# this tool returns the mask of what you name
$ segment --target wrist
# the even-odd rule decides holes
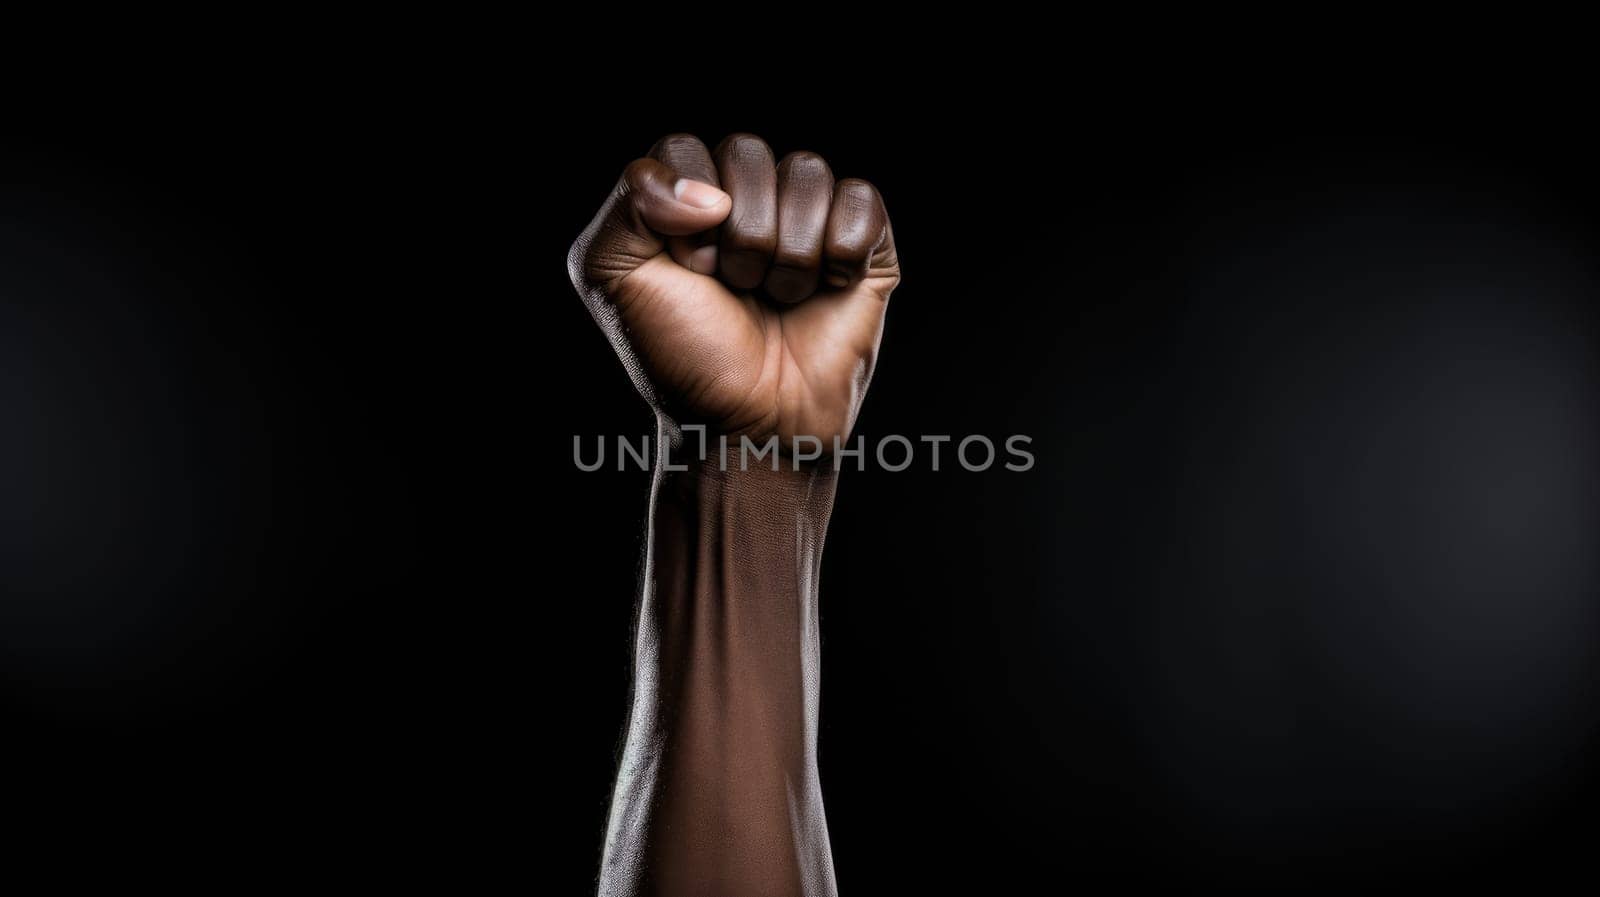
[[[661,477],[710,488],[738,492],[766,492],[775,500],[809,503],[831,499],[838,475],[834,452],[837,446],[819,437],[802,435],[786,438],[774,433],[755,437],[746,433],[722,433],[703,425],[681,425],[665,414],[658,414],[656,470]]]

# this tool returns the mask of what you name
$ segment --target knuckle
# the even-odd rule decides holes
[[[828,253],[843,259],[865,259],[882,240],[887,224],[876,189],[868,182],[858,179],[840,181],[831,213],[832,220],[828,236]]]
[[[639,158],[629,163],[624,170],[622,180],[630,192],[636,192],[646,187],[654,179],[657,163],[648,158]]]
[[[808,151],[795,151],[786,155],[779,164],[779,170],[785,175],[791,177],[817,177],[825,175],[831,176],[831,171],[825,159],[817,153]]]
[[[758,136],[745,132],[739,132],[729,135],[720,142],[717,151],[718,156],[740,160],[770,160],[772,155],[769,145]]]
[[[816,267],[819,261],[818,254],[809,246],[798,244],[781,244],[774,253],[772,262],[774,266],[785,268],[801,270]]]
[[[858,213],[870,211],[878,200],[878,191],[870,182],[857,178],[849,178],[840,181],[838,185],[838,198],[846,207],[848,211]]]
[[[826,249],[828,257],[836,261],[860,264],[865,261],[870,252],[870,246],[863,241],[837,237],[830,240]]]
[[[879,233],[863,218],[857,217],[849,220],[828,235],[828,254],[844,258],[865,258],[878,241]]]
[[[695,135],[680,132],[667,135],[659,139],[652,148],[650,155],[655,156],[671,153],[675,151],[694,150],[702,147],[701,141]]]
[[[741,224],[725,229],[723,236],[723,242],[729,249],[740,252],[770,256],[776,251],[778,242],[775,230],[766,226],[751,226]]]

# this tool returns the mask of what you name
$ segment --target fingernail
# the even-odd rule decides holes
[[[690,270],[699,274],[710,275],[715,272],[718,249],[714,244],[695,249],[690,256]]]
[[[675,182],[673,190],[675,198],[684,203],[698,208],[709,209],[718,205],[727,196],[724,192],[708,184],[688,179],[679,179]]]

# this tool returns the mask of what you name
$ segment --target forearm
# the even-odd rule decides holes
[[[819,647],[817,624],[817,580],[824,536],[838,474],[824,469],[773,471],[757,462],[741,472],[736,457],[721,471],[716,461],[669,461],[658,457],[636,651],[635,693],[622,766],[613,803],[601,881],[601,895],[832,895],[834,884],[816,765]]]
[[[835,490],[835,474],[826,470],[717,469],[687,458],[676,471],[658,459],[636,649],[635,695],[607,836],[599,893],[607,897],[642,895],[831,895],[835,891],[816,769],[818,690],[817,580],[823,537]],[[868,181],[836,178],[826,161],[812,152],[789,153],[778,162],[768,144],[750,134],[732,134],[713,151],[694,136],[674,133],[631,162],[568,255],[569,275],[644,398],[663,415],[663,433],[676,430],[667,417],[716,423],[757,443],[793,446],[802,435],[826,446],[847,440],[873,372],[890,296],[899,281],[898,256],[883,199]]]

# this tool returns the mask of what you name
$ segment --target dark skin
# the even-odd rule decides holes
[[[832,895],[836,892],[816,764],[818,677],[817,583],[823,540],[838,481],[830,464],[783,459],[778,472],[761,463],[721,470],[715,450],[702,462],[687,425],[703,426],[713,446],[720,434],[761,443],[775,435],[786,450],[807,435],[826,447],[848,438],[872,374],[890,294],[900,279],[890,223],[877,190],[863,180],[837,180],[821,156],[793,152],[778,161],[760,138],[739,133],[710,149],[690,135],[669,135],[627,168],[610,197],[568,255],[573,281],[657,416],[660,434],[636,651],[633,705],[608,828],[599,888],[602,897],[642,895]]]

